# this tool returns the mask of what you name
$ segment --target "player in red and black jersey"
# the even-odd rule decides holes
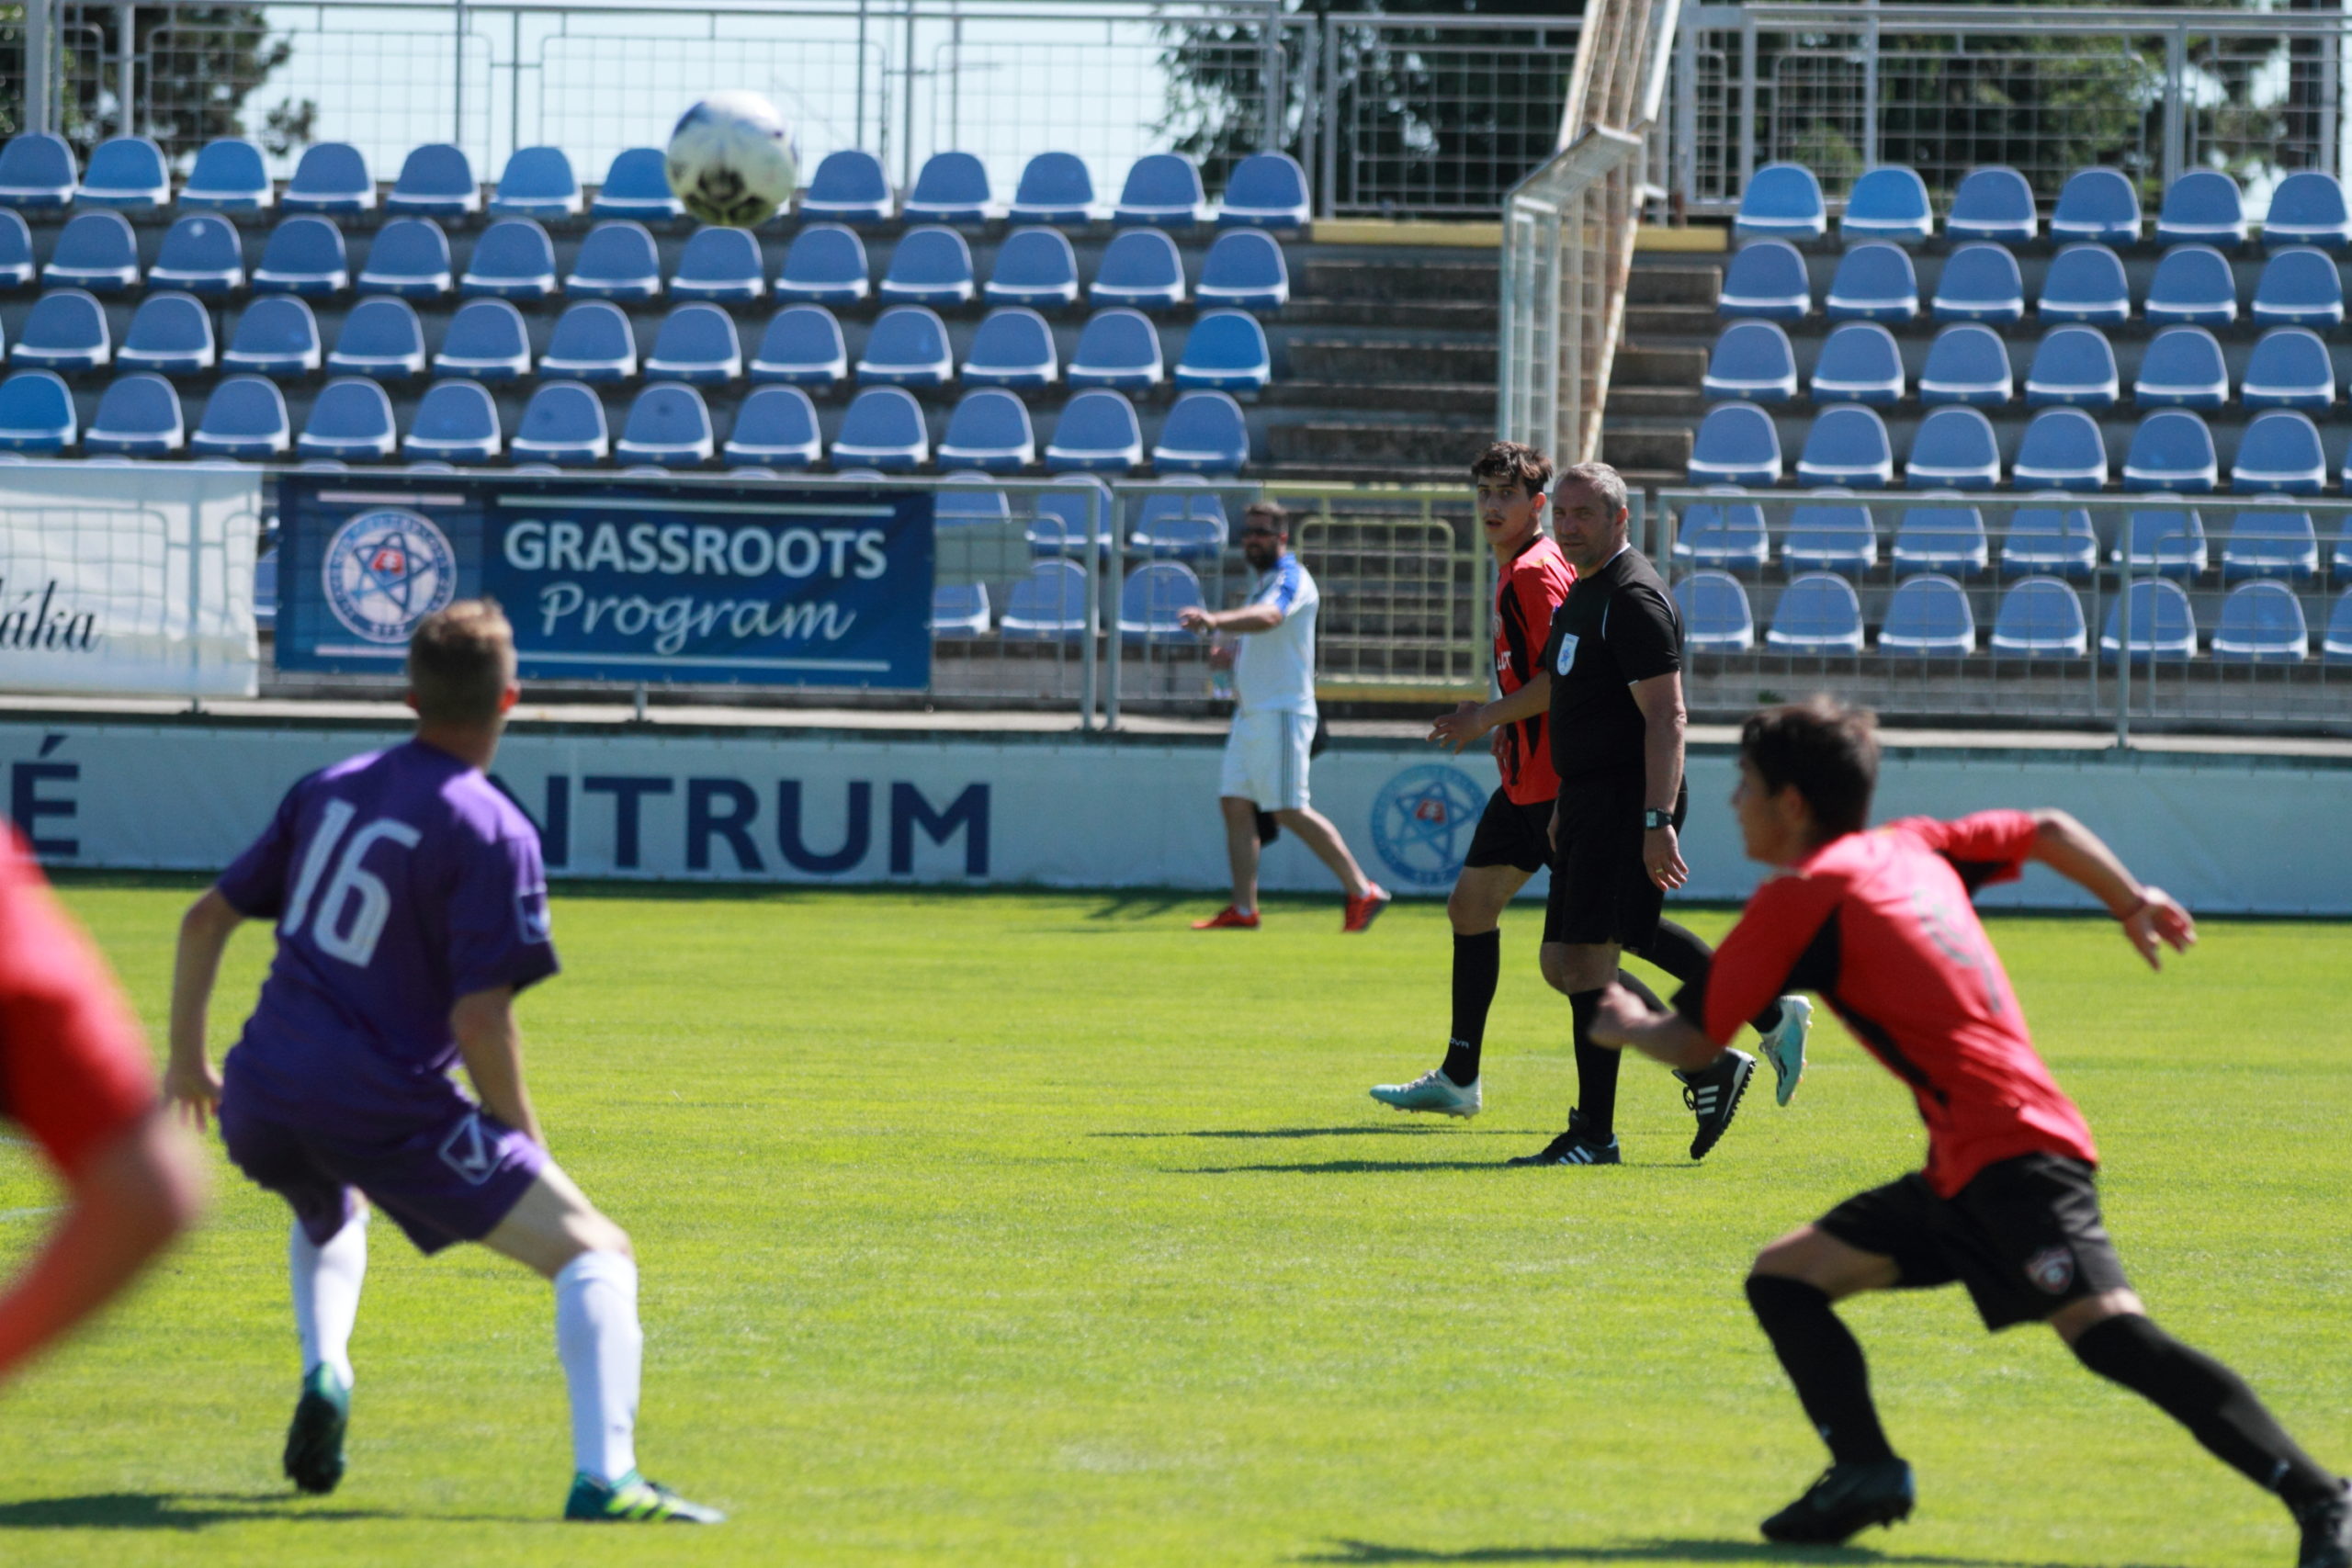
[[[2293,1443],[2236,1373],[2157,1328],[2131,1288],[2099,1214],[2090,1130],[2035,1052],[2016,997],[1969,899],[1973,889],[2040,862],[2103,901],[2150,966],[2196,940],[2190,915],[2161,890],[2139,883],[2101,840],[2063,812],[1992,811],[1949,822],[1915,818],[1863,831],[1878,761],[1870,716],[1821,700],[1755,715],[1745,727],[1735,803],[1748,856],[1783,869],[1757,890],[1703,982],[1685,988],[1673,1013],[1656,1012],[1621,987],[1606,994],[1594,1037],[1682,1066],[1709,1060],[1758,1003],[1792,986],[1818,991],[1870,1052],[1912,1089],[1929,1137],[1924,1170],[1849,1200],[1764,1249],[1747,1284],[1749,1300],[1834,1462],[1803,1496],[1762,1524],[1773,1541],[1830,1544],[1911,1512],[1912,1472],[1889,1446],[1870,1397],[1863,1355],[1831,1303],[1860,1292],[1963,1283],[1988,1328],[2047,1321],[2087,1368],[2151,1399],[2219,1457],[2286,1502],[2302,1528],[2301,1568],[2352,1568],[2352,1491]]]

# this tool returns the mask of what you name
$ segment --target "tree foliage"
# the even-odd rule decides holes
[[[181,160],[212,139],[254,134],[274,153],[307,143],[317,109],[309,101],[283,101],[249,124],[249,101],[292,52],[291,40],[272,31],[266,9],[256,6],[143,7],[135,14],[133,129],[156,139],[169,157]],[[113,7],[63,8],[51,13],[62,29],[61,130],[82,154],[124,127]],[[24,123],[25,82],[21,74],[0,80],[0,120],[11,133]],[[0,52],[24,58],[24,6],[0,5]]]

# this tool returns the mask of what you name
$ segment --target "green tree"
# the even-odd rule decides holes
[[[135,19],[136,100],[130,118],[137,132],[153,136],[171,158],[181,159],[219,136],[255,135],[274,153],[308,142],[317,109],[308,100],[280,102],[249,124],[249,100],[291,53],[290,40],[271,31],[265,9],[254,5],[140,9]],[[62,133],[83,153],[124,127],[112,7],[52,11],[62,28],[60,114]],[[25,46],[23,6],[0,6],[0,52],[22,60]],[[10,134],[24,123],[24,79],[19,75],[0,81],[0,121]]]

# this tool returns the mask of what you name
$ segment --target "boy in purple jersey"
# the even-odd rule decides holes
[[[184,917],[175,975],[166,1091],[199,1124],[215,1111],[231,1159],[294,1208],[288,1262],[305,1379],[285,1450],[285,1472],[303,1491],[328,1493],[340,1482],[352,1373],[347,1350],[366,1269],[368,1200],[390,1214],[423,1253],[477,1240],[554,1281],[558,1348],[570,1391],[576,1472],[565,1518],[713,1523],[724,1517],[639,1476],[632,1450],[642,1355],[630,1240],[548,1159],[523,1080],[513,997],[557,971],[538,840],[531,822],[484,775],[519,690],[511,626],[492,601],[462,601],[424,619],[410,641],[408,701],[419,716],[413,740],[320,770],[288,791],[269,827]],[[216,1076],[204,1042],[209,997],[229,936],[247,918],[275,920],[279,946],[254,1014]],[[447,1076],[462,1061],[479,1102]]]

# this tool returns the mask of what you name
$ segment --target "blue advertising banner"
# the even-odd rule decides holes
[[[922,492],[533,476],[296,473],[281,476],[277,661],[281,669],[381,673],[397,670],[415,624],[455,598],[487,593],[501,601],[514,625],[523,675],[536,678],[922,689],[929,683],[934,550],[932,495]]]

